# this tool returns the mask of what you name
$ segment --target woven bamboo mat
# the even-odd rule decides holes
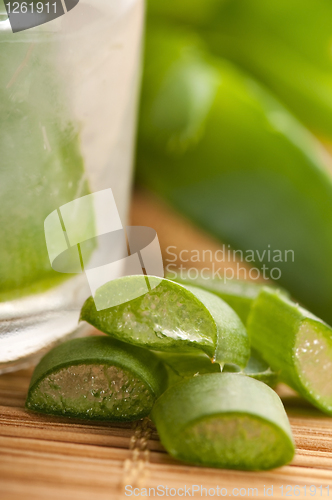
[[[205,487],[208,496],[218,495],[265,498],[273,485],[273,498],[282,498],[287,493],[304,499],[305,485],[307,489],[306,497],[311,496],[309,486],[316,485],[316,494],[312,497],[328,496],[327,485],[332,489],[332,420],[314,409],[281,387],[281,391],[290,419],[297,447],[297,454],[292,464],[274,471],[255,473],[221,470],[188,466],[171,459],[162,448],[152,424],[146,420],[134,424],[120,425],[101,423],[90,423],[69,419],[42,416],[28,412],[23,408],[31,372],[26,370],[0,376],[0,500],[14,499],[41,500],[49,499],[92,500],[120,499],[134,497],[134,487],[139,488],[135,493],[145,493],[144,488],[150,489],[150,496],[159,491],[179,499],[185,488],[192,494],[193,485],[196,498],[205,497]]]
[[[23,407],[32,370],[24,370],[0,376],[0,500],[118,500],[148,496],[154,498],[217,498],[223,496],[263,498],[271,497],[277,499],[286,497],[303,498],[314,498],[327,497],[330,489],[332,494],[332,420],[311,407],[284,387],[279,388],[290,418],[297,449],[297,454],[292,464],[273,471],[258,473],[192,467],[173,460],[166,454],[151,423],[147,420],[130,425],[117,425],[102,423],[89,423],[70,419],[46,417],[27,412]],[[187,249],[218,248],[218,244],[194,228],[185,220],[179,217],[144,193],[136,193],[132,213],[132,224],[152,226],[156,229],[165,255],[165,248],[169,245]]]

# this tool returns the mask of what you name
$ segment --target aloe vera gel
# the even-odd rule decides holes
[[[73,333],[77,328],[79,311],[85,299],[90,293],[84,277],[52,270],[44,229],[44,221],[49,215],[72,201],[107,188],[112,189],[122,223],[126,222],[132,162],[132,152],[139,68],[143,10],[143,0],[108,0],[82,0],[66,14],[42,25],[19,32],[12,32],[3,1],[0,0],[0,197],[1,204],[0,223],[0,328],[2,333],[0,341],[0,371],[22,362],[63,336]],[[75,214],[77,225],[99,224],[92,208],[87,221],[84,212]],[[91,256],[95,248],[93,241],[85,254]],[[78,246],[70,241],[70,234],[66,226],[69,246]]]

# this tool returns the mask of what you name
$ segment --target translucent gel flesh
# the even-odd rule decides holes
[[[297,367],[299,376],[302,383],[310,394],[317,402],[323,402],[327,409],[332,411],[332,379],[331,375],[332,367],[332,338],[327,329],[322,331],[325,325],[316,324],[308,321],[302,324],[297,335],[295,346],[295,363]]]
[[[178,457],[187,461],[199,464],[214,465],[230,468],[259,469],[271,468],[281,460],[285,453],[285,444],[280,438],[280,433],[271,425],[251,416],[224,415],[226,416],[214,416],[194,424],[186,429],[181,435],[181,447],[183,451]]]
[[[54,414],[101,419],[134,419],[137,414],[139,419],[142,413],[148,414],[153,404],[153,396],[150,390],[143,382],[128,371],[115,366],[81,364],[62,369],[47,376],[39,382],[30,395],[27,402],[27,407],[32,410]]]

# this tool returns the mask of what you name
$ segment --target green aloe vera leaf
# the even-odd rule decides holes
[[[167,382],[167,372],[162,362],[152,353],[144,349],[128,345],[107,337],[89,337],[71,340],[56,347],[44,356],[33,373],[26,402],[26,408],[37,412],[70,417],[116,421],[120,420],[127,421],[136,420],[148,415],[156,399],[165,389]]]
[[[214,373],[194,377],[181,382],[169,388],[156,402],[151,414],[158,431],[162,444],[173,457],[192,464],[234,469],[255,470],[271,469],[290,462],[294,454],[294,446],[289,422],[281,401],[277,394],[265,384],[249,377],[229,373],[223,374]]]
[[[314,405],[328,414],[332,415],[332,381],[331,377],[332,361],[332,331],[331,327],[301,307],[291,301],[277,291],[265,287],[261,292],[253,304],[247,323],[248,329],[254,348],[258,350],[273,369],[280,372],[280,378],[293,388]]]
[[[192,354],[194,353],[182,353],[160,352],[156,352],[156,355],[167,365],[181,378],[191,377],[208,373],[220,373],[222,368],[216,363],[212,363],[210,358],[206,354],[202,353]]]
[[[212,363],[211,359],[206,354],[198,352],[197,353],[175,353],[163,351],[154,351],[155,353],[164,363],[168,373],[168,387],[169,387],[179,382],[185,378],[191,378],[195,376],[210,373],[221,373],[221,366],[217,363]]]
[[[154,18],[161,18],[171,23],[174,23],[190,25],[196,28],[211,26],[211,20],[218,16],[221,6],[225,0],[208,0],[204,2],[200,0],[183,0],[180,2],[176,2],[176,0],[150,0],[147,2],[148,6],[147,12],[148,18],[148,22],[153,25]]]
[[[193,286],[196,286],[215,294],[224,300],[238,315],[244,324],[246,323],[252,303],[265,285],[261,283],[256,283],[248,281],[233,279],[224,280],[217,277],[206,279],[201,276],[197,276],[195,279],[191,278],[188,272],[182,270],[181,274],[177,274],[175,278],[170,276],[168,278],[176,282]],[[289,293],[284,290],[279,290],[287,295]]]
[[[196,287],[184,286],[169,280],[148,276],[127,276],[107,283],[97,290],[98,298],[103,298],[107,302],[108,298],[126,296],[130,287],[136,289],[138,298],[114,307],[97,311],[92,297],[88,298],[82,308],[80,319],[86,321],[105,333],[122,341],[141,346],[154,350],[187,351],[200,349],[216,362],[220,364],[229,363],[235,363],[242,367],[246,366],[250,351],[249,346],[249,340],[244,325],[234,311],[220,298]],[[152,289],[145,294],[147,278]]]
[[[252,303],[259,293],[263,285],[239,280],[230,280],[225,283],[221,280],[217,278],[206,280],[200,277],[191,280],[188,275],[181,274],[181,277],[177,276],[174,281],[185,284],[189,284],[192,286],[197,286],[217,295],[231,306],[245,324],[250,310],[250,308]]]
[[[206,0],[205,2],[184,0],[180,2],[163,0],[150,0],[148,4],[148,25],[153,26],[158,19],[166,20],[171,24],[190,25],[200,33],[214,53],[230,60],[243,67],[271,89],[309,128],[332,140],[332,101],[330,89],[332,82],[332,64],[330,56],[330,47],[332,32],[332,6],[330,0],[291,0],[272,0],[266,3],[259,0],[247,0],[244,4],[243,0]]]
[[[0,30],[0,116],[0,149],[1,153],[0,186],[1,211],[0,216],[0,263],[1,301],[19,297],[31,293],[38,293],[73,275],[58,273],[51,268],[45,240],[44,227],[44,220],[51,212],[75,198],[88,194],[89,190],[80,149],[80,126],[72,117],[66,89],[66,82],[61,80],[61,76],[56,65],[58,55],[51,35],[45,32],[39,34],[30,30],[14,34],[9,29]]]
[[[322,159],[322,149],[310,133],[270,94],[255,82],[226,61],[210,58],[197,37],[160,25],[148,30],[137,153],[137,180],[155,191],[199,225],[216,237],[231,244],[233,248],[252,252],[254,260],[251,265],[261,270],[264,264],[268,269],[267,277],[278,278],[278,284],[288,289],[294,297],[327,322],[332,321],[332,231],[332,182]]]
[[[279,372],[272,370],[268,363],[264,360],[258,351],[252,348],[251,349],[251,355],[248,362],[247,366],[243,369],[235,365],[225,364],[223,368],[224,373],[230,372],[231,373],[236,373],[246,375],[262,382],[263,382],[273,388],[276,386],[279,380]]]
[[[268,3],[252,0],[244,4],[239,0],[225,2],[219,17],[211,31],[206,30],[205,35],[211,49],[217,54],[227,58],[240,65],[269,87],[311,130],[328,139],[332,140],[332,98],[331,94],[332,76],[332,63],[329,55],[332,32],[332,3],[325,0],[301,2],[297,0],[291,2],[274,0]]]
[[[219,366],[212,363],[208,356],[202,353],[195,354],[189,353],[180,353],[156,352],[157,356],[178,376],[171,379],[169,385],[171,385],[180,378],[191,377],[208,373],[213,373],[220,372]],[[265,383],[271,387],[275,387],[278,381],[278,373],[272,371],[269,365],[264,361],[259,353],[255,350],[251,348],[251,354],[246,367],[242,369],[238,366],[233,364],[225,364],[222,370],[223,373],[235,373],[252,377]]]

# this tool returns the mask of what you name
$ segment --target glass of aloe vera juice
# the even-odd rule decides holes
[[[70,250],[70,257],[82,264],[82,256],[77,242],[92,234],[91,227],[99,227],[100,223],[90,195],[111,189],[121,224],[126,222],[130,185],[137,99],[140,68],[140,54],[143,19],[143,0],[80,0],[78,4],[64,15],[38,26],[13,33],[3,0],[0,0],[0,287],[0,372],[23,366],[65,336],[75,335],[78,331],[79,310],[90,291],[84,272],[73,265],[63,269],[58,263],[58,273],[51,264],[52,244],[52,224],[46,227],[45,219],[50,216],[55,223],[54,228],[62,229],[62,237]],[[84,264],[95,257],[97,242],[92,238],[84,246]],[[83,204],[69,204],[75,200],[85,200]]]

